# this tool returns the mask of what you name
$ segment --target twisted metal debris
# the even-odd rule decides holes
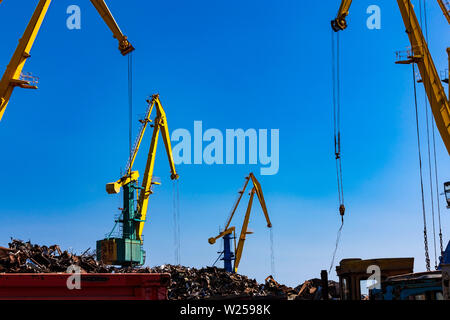
[[[168,292],[168,298],[172,300],[225,299],[233,298],[246,299],[287,299],[291,300],[298,299],[320,299],[320,279],[313,279],[295,288],[292,288],[279,284],[270,275],[263,284],[258,284],[256,280],[247,277],[243,275],[227,272],[223,269],[215,267],[209,267],[198,269],[182,266],[164,265],[152,268],[119,268],[96,261],[94,253],[87,250],[82,255],[76,255],[67,251],[62,251],[58,245],[42,246],[19,240],[12,239],[9,248],[0,247],[0,273],[65,273],[70,266],[76,265],[80,267],[82,273],[169,273],[171,277],[171,282]],[[337,284],[330,280],[329,289],[331,298],[336,298],[338,293]]]

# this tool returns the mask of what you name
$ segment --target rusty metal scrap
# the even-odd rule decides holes
[[[101,264],[97,262],[92,254],[86,254],[79,256],[73,254],[66,251],[62,251],[57,245],[49,246],[41,246],[18,240],[13,239],[9,244],[9,248],[0,248],[0,272],[11,273],[42,273],[65,272],[70,265],[79,265],[83,273],[92,272],[108,272],[107,268]]]
[[[169,289],[169,299],[211,299],[220,298],[226,296],[265,296],[267,293],[262,286],[257,284],[256,280],[250,279],[245,276],[227,272],[222,269],[214,267],[209,267],[201,269],[191,268],[180,266],[165,265],[151,269],[151,272],[163,273],[167,273],[171,274],[172,283]]]
[[[295,296],[295,300],[318,300],[322,299],[321,294],[322,279],[311,279],[296,287],[294,290],[298,293],[296,298]],[[339,284],[334,281],[328,280],[329,299],[339,299]]]
[[[0,247],[0,273],[66,273],[69,267],[75,265],[80,267],[82,273],[167,273],[171,275],[171,282],[168,292],[169,299],[174,300],[223,299],[257,299],[262,298],[299,300],[312,299],[320,299],[321,279],[312,279],[295,288],[290,287],[280,284],[271,276],[267,277],[264,284],[258,284],[256,280],[247,277],[243,275],[227,272],[223,269],[215,267],[209,267],[198,269],[182,266],[164,265],[152,268],[136,268],[130,267],[122,268],[106,265],[95,260],[95,253],[87,250],[80,256],[66,251],[62,251],[58,245],[46,246],[41,246],[27,242],[12,239],[9,248]],[[339,292],[337,283],[329,280],[329,293],[331,298],[336,298]]]

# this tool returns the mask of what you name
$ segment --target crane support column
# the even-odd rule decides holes
[[[416,63],[419,69],[428,98],[434,117],[436,124],[447,150],[450,155],[450,109],[449,102],[446,96],[444,89],[428,48],[427,44],[414,11],[410,0],[397,0],[410,42],[412,52],[407,61],[402,61],[397,63]]]
[[[30,52],[43,21],[50,5],[51,0],[40,0],[26,29],[12,57],[0,82],[0,122],[2,118],[14,88],[17,87],[32,89],[37,89],[37,87],[24,80],[21,80],[21,73],[26,61],[30,56]]]
[[[222,259],[224,262],[224,267],[225,271],[229,272],[233,272],[234,271],[233,269],[232,262],[234,259],[234,255],[232,251],[231,250],[231,236],[230,234],[226,234],[223,238],[224,248],[224,256]]]

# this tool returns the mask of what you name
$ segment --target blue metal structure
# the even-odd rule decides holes
[[[224,261],[224,269],[228,272],[234,272],[232,261],[235,260],[235,256],[231,249],[231,238],[232,240],[231,234],[226,234],[223,238],[224,247],[223,256],[222,260]]]
[[[438,270],[441,270],[441,265],[444,264],[450,264],[450,240],[445,250],[442,255],[442,256],[439,257],[440,264],[439,265]]]
[[[431,271],[433,272],[415,273],[398,276],[390,277],[382,283],[382,289],[374,289],[370,291],[371,298],[375,300],[443,300],[442,287],[442,277],[440,271]]]

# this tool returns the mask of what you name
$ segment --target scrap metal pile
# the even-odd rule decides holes
[[[171,273],[172,283],[169,292],[169,299],[220,299],[224,297],[265,297],[269,296],[274,297],[283,297],[282,292],[278,290],[268,288],[264,285],[258,284],[256,280],[237,274],[224,271],[226,270],[213,267],[209,267],[201,269],[190,268],[182,266],[163,265],[165,266],[153,268],[150,272],[165,273]]]
[[[0,272],[11,273],[43,273],[66,272],[70,266],[76,265],[80,267],[84,273],[105,273],[110,272],[107,267],[96,261],[93,255],[86,252],[80,255],[76,255],[67,251],[62,251],[58,245],[46,246],[41,246],[27,242],[13,239],[9,244],[9,248],[0,247]]]
[[[0,273],[49,273],[68,272],[68,268],[75,265],[80,267],[82,273],[168,273],[172,276],[168,294],[170,300],[192,299],[254,298],[291,299],[320,299],[320,287],[321,283],[319,279],[310,280],[295,288],[291,288],[277,283],[271,276],[266,279],[265,284],[258,284],[256,280],[238,274],[227,272],[223,269],[212,267],[198,269],[181,266],[165,265],[152,268],[119,268],[102,264],[95,259],[95,255],[87,251],[80,255],[76,255],[67,251],[62,251],[58,245],[48,246],[41,246],[18,240],[12,240],[8,248],[0,247]],[[338,294],[337,283],[330,281],[329,286],[330,298],[336,298]]]

